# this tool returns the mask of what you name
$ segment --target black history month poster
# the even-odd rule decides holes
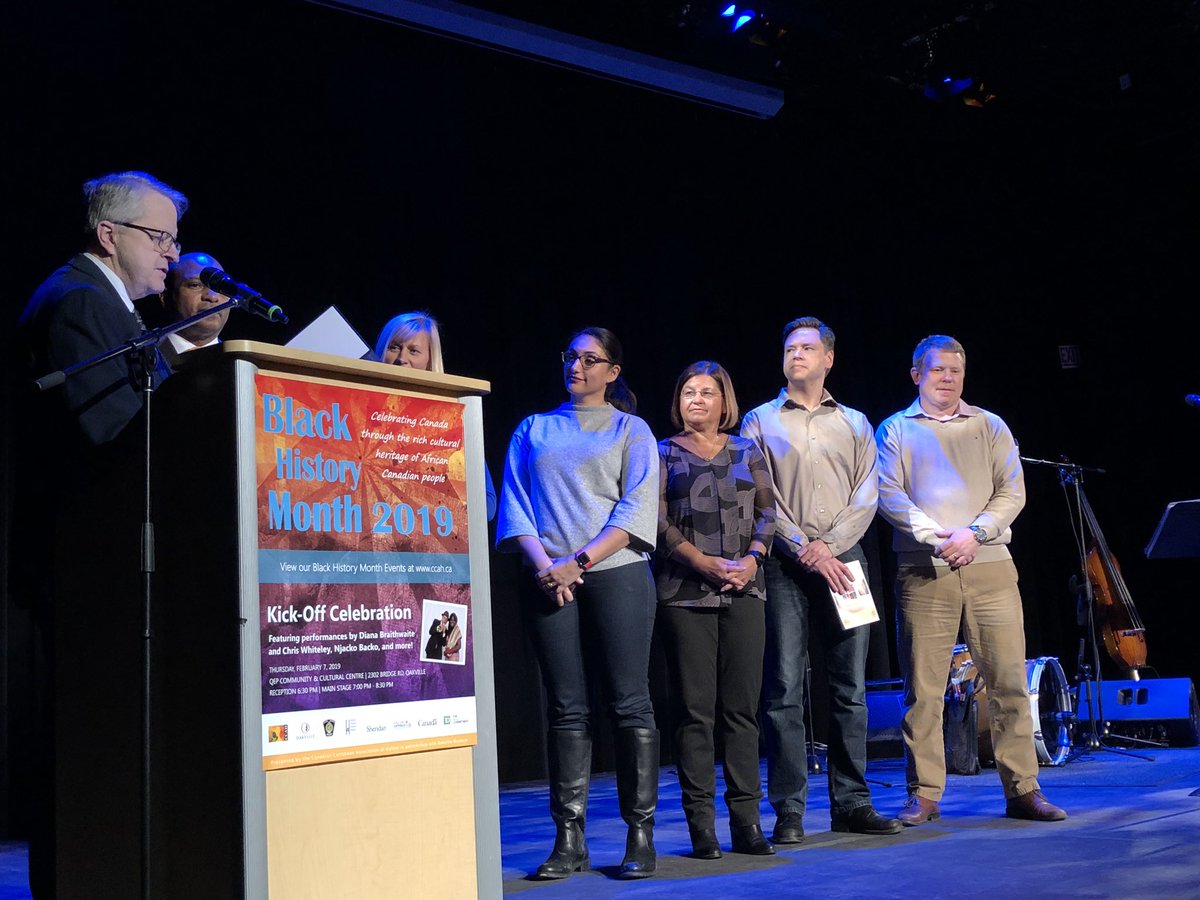
[[[475,744],[476,722],[463,422],[461,403],[259,373],[256,377],[256,461],[264,768],[275,769]]]

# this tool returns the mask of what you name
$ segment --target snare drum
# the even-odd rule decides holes
[[[1034,741],[1039,761],[1042,765],[1057,766],[1063,764],[1071,751],[1074,720],[1071,694],[1067,680],[1057,658],[1049,657],[1040,657],[1026,662],[1031,707],[1034,729]]]
[[[1074,722],[1072,697],[1067,679],[1056,657],[1040,657],[1026,661],[1027,682],[1034,730],[1034,743],[1039,765],[1058,766],[1064,763],[1071,750]],[[960,691],[963,683],[974,682],[974,694],[978,700],[979,758],[982,765],[994,764],[986,686],[975,666],[966,645],[955,645],[948,691]]]

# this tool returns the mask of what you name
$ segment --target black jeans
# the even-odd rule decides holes
[[[588,677],[584,659],[586,646],[598,662],[594,675],[601,680],[602,695],[615,728],[639,727],[652,729],[656,728],[648,681],[648,665],[656,605],[656,593],[648,562],[639,562],[599,571],[589,571],[584,577],[585,583],[574,588],[575,601],[557,608],[541,592],[532,587],[526,602],[527,619],[541,668],[547,696],[547,713],[549,729],[588,730],[590,715]]]
[[[664,626],[672,679],[679,705],[675,734],[683,806],[690,830],[713,828],[715,817],[715,733],[720,733],[723,744],[723,766],[726,788],[724,797],[732,826],[759,824],[759,803],[762,797],[759,762],[759,733],[757,715],[762,679],[765,630],[763,601],[749,596],[734,599],[729,607],[711,608],[661,606],[658,614]]]

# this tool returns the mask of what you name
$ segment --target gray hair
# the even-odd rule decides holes
[[[102,176],[85,182],[83,189],[87,204],[87,231],[94,233],[96,227],[101,221],[128,222],[141,214],[143,198],[147,192],[156,192],[168,198],[176,208],[177,216],[182,216],[187,208],[188,202],[185,196],[148,173],[136,171],[129,171]]]
[[[930,335],[921,340],[916,346],[913,353],[913,368],[919,371],[923,370],[925,360],[929,352],[934,351],[959,354],[965,364],[966,354],[962,344],[953,337],[946,335]]]

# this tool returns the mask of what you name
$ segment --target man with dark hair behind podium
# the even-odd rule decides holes
[[[166,288],[160,297],[148,297],[136,305],[149,327],[156,328],[172,325],[228,302],[229,298],[206,286],[199,277],[202,270],[209,267],[220,269],[222,265],[208,253],[190,251],[171,264],[166,279]],[[175,358],[181,353],[218,343],[220,334],[230,317],[230,308],[210,315],[187,327],[169,334],[159,345],[167,364],[173,367]]]
[[[125,773],[140,757],[140,616],[139,527],[142,494],[140,434],[144,401],[137,374],[144,366],[126,354],[91,367],[38,394],[32,381],[123,345],[144,331],[133,301],[163,291],[169,265],[179,259],[178,222],[188,203],[183,195],[145,172],[123,172],[92,179],[82,186],[87,208],[83,250],[35,290],[18,322],[15,417],[10,436],[14,462],[10,586],[15,602],[28,607],[38,639],[34,664],[36,737],[30,752],[30,886],[34,898],[80,895],[81,883],[104,884],[107,865],[139,865],[139,782]],[[164,370],[155,358],[151,377],[156,383]],[[103,840],[106,850],[91,852],[95,840]]]

